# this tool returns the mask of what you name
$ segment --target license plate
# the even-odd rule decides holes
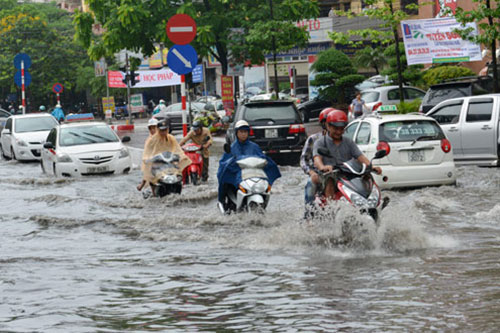
[[[424,150],[411,150],[413,151],[408,151],[408,158],[409,162],[425,162],[425,154]]]
[[[268,138],[277,138],[278,136],[278,130],[276,129],[265,129],[265,137]]]
[[[93,173],[95,174],[100,173],[104,173],[110,170],[108,166],[98,166],[96,167],[88,167],[87,169],[87,173]]]

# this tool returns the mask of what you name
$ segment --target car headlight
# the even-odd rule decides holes
[[[129,156],[129,152],[127,148],[125,148],[125,147],[121,149],[120,152],[119,158],[124,158]]]
[[[24,140],[20,139],[16,139],[16,142],[18,146],[27,147],[27,143]]]
[[[57,155],[57,162],[62,163],[68,163],[72,162],[72,160],[68,154],[62,153]]]
[[[370,195],[367,200],[369,209],[370,208],[376,208],[380,198],[380,194],[374,185],[374,187],[372,192]]]

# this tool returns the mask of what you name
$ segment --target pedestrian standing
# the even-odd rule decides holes
[[[355,99],[352,100],[351,107],[352,113],[354,118],[357,118],[363,115],[363,110],[369,111],[368,110],[368,106],[367,108],[365,101],[361,98],[361,94],[359,91],[356,95]]]

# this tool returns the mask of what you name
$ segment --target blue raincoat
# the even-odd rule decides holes
[[[61,108],[57,107],[52,111],[51,115],[55,117],[57,121],[65,120],[65,116],[63,110]]]
[[[268,179],[269,184],[272,185],[275,180],[281,177],[281,174],[275,162],[269,157],[263,154],[263,153],[259,146],[252,141],[247,140],[241,144],[237,139],[231,146],[231,154],[224,153],[219,163],[219,168],[217,174],[219,184],[218,193],[218,198],[219,202],[223,202],[225,198],[224,184],[228,183],[237,188],[241,182],[241,169],[236,161],[249,157],[260,157],[266,159],[268,163],[264,169]]]

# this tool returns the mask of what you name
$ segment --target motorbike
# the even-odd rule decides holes
[[[153,194],[158,197],[163,197],[169,194],[174,193],[181,194],[183,184],[182,181],[182,170],[178,167],[179,159],[179,155],[177,154],[166,151],[155,155],[150,159],[146,161],[146,165],[150,165],[153,178],[152,184],[153,185]]]
[[[355,207],[359,208],[362,214],[367,214],[372,217],[375,222],[378,222],[380,212],[388,205],[389,201],[388,197],[381,198],[381,192],[372,175],[372,163],[373,159],[380,159],[387,155],[386,150],[378,150],[368,166],[361,163],[354,158],[340,165],[336,166],[332,172],[323,175],[326,177],[332,177],[336,183],[336,193],[335,200],[347,202]],[[321,207],[325,207],[327,202],[323,192],[316,197],[316,203]],[[329,155],[327,150],[320,149],[319,154],[325,156]]]
[[[237,189],[233,188],[227,192],[228,200],[228,205],[227,210],[237,212],[245,211],[249,212],[254,211],[259,212],[263,212],[267,206],[269,201],[271,187],[264,169],[267,164],[267,160],[259,157],[247,157],[236,162],[241,169],[241,181]],[[219,202],[219,208],[223,214],[227,213]]]
[[[200,180],[202,176],[203,164],[203,159],[201,153],[202,147],[194,143],[190,143],[182,146],[182,148],[186,155],[192,162],[188,167],[183,170],[183,183],[186,184],[190,182],[194,185],[198,185]],[[209,135],[203,141],[203,145],[210,140]]]

